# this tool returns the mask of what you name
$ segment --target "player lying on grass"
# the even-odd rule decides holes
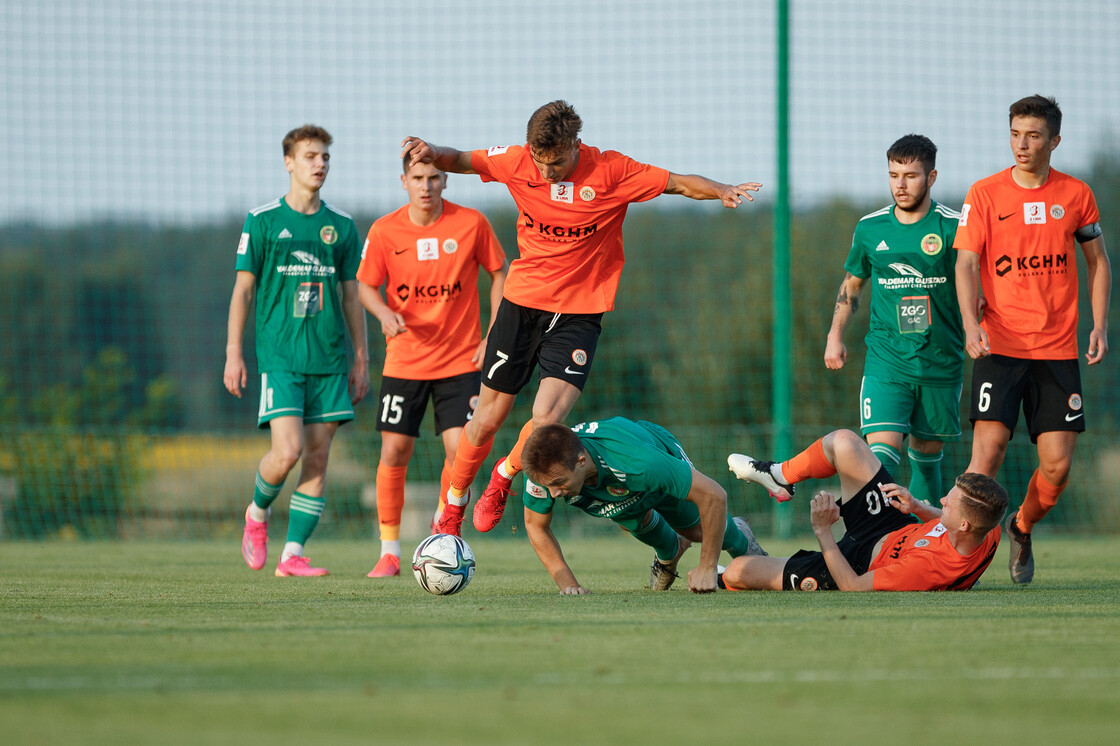
[[[799,550],[793,557],[745,556],[734,559],[721,576],[720,586],[732,590],[967,590],[975,584],[994,557],[1000,538],[1000,522],[1009,504],[1007,491],[993,479],[975,472],[958,475],[954,486],[941,501],[941,510],[917,500],[893,479],[867,445],[855,432],[840,429],[824,436],[794,458],[778,464],[731,453],[728,465],[738,478],[762,485],[779,501],[792,499],[796,482],[840,475],[841,500],[824,490],[811,500],[812,528],[822,551]],[[843,517],[846,531],[837,543],[830,526]]]
[[[536,553],[564,595],[590,593],[576,580],[550,527],[554,502],[558,498],[590,515],[609,519],[655,550],[655,559],[651,566],[650,587],[654,590],[667,590],[678,576],[675,570],[685,550],[695,541],[702,542],[700,564],[688,573],[689,590],[702,594],[717,589],[717,561],[722,548],[734,557],[763,552],[745,519],[728,517],[725,490],[712,479],[695,470],[679,442],[667,430],[653,423],[617,417],[568,427],[554,423],[535,429],[525,442],[521,462],[531,482],[523,495],[526,531]]]

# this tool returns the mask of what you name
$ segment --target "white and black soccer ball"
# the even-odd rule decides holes
[[[462,538],[448,534],[435,534],[426,538],[417,546],[412,559],[412,566],[415,578],[424,590],[437,595],[449,595],[459,592],[469,584],[475,572],[475,556],[470,547]]]

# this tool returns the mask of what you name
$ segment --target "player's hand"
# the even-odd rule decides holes
[[[965,330],[965,348],[972,359],[976,359],[990,355],[990,346],[988,336],[982,327],[978,326],[973,330]]]
[[[835,497],[829,492],[822,490],[811,500],[811,523],[815,533],[823,531],[830,531],[833,524],[839,520],[840,516],[839,506],[835,503]]]
[[[561,595],[588,595],[592,592],[590,590],[580,585],[573,586],[568,586],[560,590]]]
[[[741,203],[743,199],[753,202],[754,198],[751,192],[756,192],[763,186],[757,182],[749,182],[727,187],[721,191],[720,196],[721,201],[724,206],[734,209]]]
[[[348,381],[350,397],[352,405],[357,405],[360,401],[364,399],[368,392],[369,386],[368,362],[356,359],[351,367]]]
[[[407,331],[405,320],[401,314],[397,313],[386,313],[383,317],[379,317],[382,332],[387,339],[393,338],[399,334]]]
[[[481,370],[483,363],[485,354],[487,339],[483,338],[472,357],[471,361],[476,370]]]
[[[241,394],[247,383],[247,369],[245,365],[243,357],[239,354],[235,356],[227,354],[227,358],[223,376],[223,384],[228,392],[241,399]]]
[[[826,347],[824,358],[827,369],[838,370],[843,368],[846,363],[847,357],[847,352],[846,347],[842,341],[829,338],[826,343]]]
[[[1107,336],[1095,329],[1090,333],[1089,340],[1089,344],[1086,356],[1087,364],[1094,365],[1101,362],[1107,353],[1108,349]]]
[[[405,155],[411,155],[410,166],[419,163],[432,163],[435,157],[435,153],[431,145],[418,137],[412,136],[408,136],[402,142],[402,150],[401,154],[402,160]]]
[[[919,501],[904,487],[895,483],[882,484],[881,490],[884,497],[889,501],[901,512],[907,514],[913,513],[916,505]]]
[[[717,572],[716,568],[706,568],[697,566],[688,572],[688,582],[690,591],[694,593],[711,593],[717,591]]]

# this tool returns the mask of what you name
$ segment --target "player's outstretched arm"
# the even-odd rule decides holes
[[[821,490],[811,501],[811,519],[813,530],[819,544],[827,566],[839,590],[844,591],[873,591],[873,571],[859,576],[841,552],[832,534],[831,527],[841,516],[833,494]]]
[[[557,585],[562,595],[588,595],[591,591],[579,584],[564,557],[558,541],[550,528],[552,514],[541,514],[526,508],[524,514],[526,533],[538,557]]]
[[[843,368],[847,360],[847,351],[843,341],[843,334],[850,320],[859,308],[859,299],[864,280],[849,273],[846,274],[839,289],[835,305],[832,323],[826,339],[826,348],[824,358],[827,369],[839,370]]]
[[[1100,363],[1104,358],[1108,350],[1108,316],[1112,278],[1110,262],[1102,235],[1080,244],[1086,259],[1088,285],[1094,325],[1090,334],[1086,357],[1088,366]]]
[[[410,166],[419,163],[431,163],[444,172],[463,173],[468,174],[475,173],[471,165],[471,153],[467,151],[460,151],[449,147],[433,145],[415,136],[408,136],[402,142],[402,148],[401,157],[411,155]]]
[[[226,361],[223,376],[223,383],[228,392],[239,398],[247,383],[247,368],[244,360],[242,343],[244,330],[255,295],[256,277],[249,271],[237,271],[235,285],[232,294],[227,325]]]
[[[725,490],[711,478],[694,469],[692,483],[687,499],[695,504],[699,510],[702,536],[700,564],[688,573],[689,588],[693,593],[713,593],[717,588],[718,559],[722,547],[727,518],[727,499]]]
[[[670,173],[664,193],[681,195],[692,199],[699,200],[719,199],[725,207],[736,208],[744,198],[748,201],[754,201],[751,193],[757,191],[763,186],[757,182],[751,182],[734,185],[724,184],[696,174],[684,175]]]

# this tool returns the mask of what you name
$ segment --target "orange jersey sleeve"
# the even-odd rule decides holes
[[[912,524],[888,534],[881,550],[871,563],[869,570],[874,571],[873,586],[876,591],[921,591],[966,590],[972,587],[993,559],[999,543],[1001,530],[998,525],[988,532],[981,546],[968,556],[961,556],[948,539],[947,530],[937,518],[922,524]]]
[[[957,250],[978,253],[980,282],[987,304],[980,324],[988,334],[992,353],[1024,359],[1072,359],[1078,356],[1077,328],[1078,318],[1078,278],[1075,231],[1100,220],[1093,192],[1084,182],[1052,169],[1046,184],[1036,189],[1026,189],[1015,183],[1008,168],[973,185],[963,206],[954,245]]]
[[[479,212],[444,200],[443,214],[431,226],[416,226],[409,218],[407,205],[377,220],[370,228],[356,279],[377,289],[383,285],[387,306],[404,317],[407,330],[387,341],[383,376],[414,380],[434,380],[462,374],[476,369],[471,360],[481,340],[480,307],[478,291],[479,266],[491,273],[504,267],[505,256],[488,220]]]
[[[569,181],[553,184],[544,182],[524,145],[472,151],[471,165],[484,181],[497,181],[505,184],[519,209],[517,235],[519,258],[512,263],[503,296],[519,305],[551,312],[572,313],[599,313],[612,310],[624,261],[622,225],[630,203],[649,200],[663,193],[668,183],[669,171],[638,162],[613,150],[604,152],[581,143],[578,163]]]

